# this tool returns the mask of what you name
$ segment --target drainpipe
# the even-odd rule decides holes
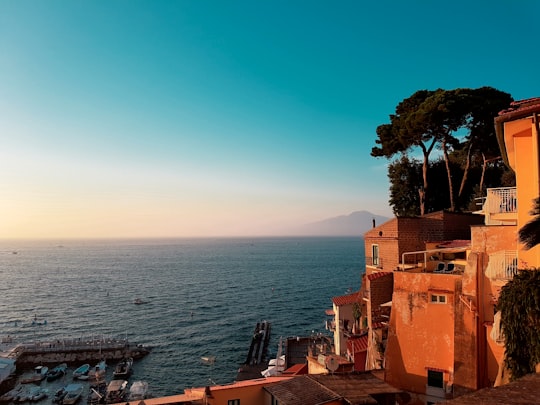
[[[483,296],[484,284],[484,259],[485,253],[481,252],[478,256],[478,262],[476,271],[477,275],[476,279],[477,301],[476,329],[477,357],[477,389],[480,389],[486,386],[487,360],[486,352],[487,348],[486,334],[484,326],[485,312]]]
[[[537,164],[540,170],[540,124],[539,120],[538,113],[535,112],[533,115],[533,121],[535,126],[537,142]],[[537,192],[538,190],[538,194],[540,197],[540,178],[538,178],[538,187]]]

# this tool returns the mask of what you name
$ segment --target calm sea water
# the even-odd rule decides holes
[[[257,238],[253,239],[208,239],[75,241],[51,242],[0,241],[0,315],[1,337],[12,336],[19,342],[103,335],[128,338],[132,342],[154,347],[147,357],[136,362],[132,379],[148,380],[153,396],[180,394],[187,387],[233,382],[240,364],[245,360],[253,330],[257,321],[268,320],[272,325],[271,354],[275,354],[280,336],[308,336],[313,332],[324,332],[324,310],[332,306],[331,298],[359,288],[364,262],[363,240],[359,238]],[[202,364],[200,357],[207,355],[217,356],[215,365]],[[34,316],[47,321],[47,325],[31,326]],[[133,305],[135,297],[148,301],[143,305]]]

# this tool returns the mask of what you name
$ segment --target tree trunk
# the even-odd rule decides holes
[[[443,137],[442,144],[443,154],[447,172],[448,182],[449,187],[450,207],[450,211],[454,212],[455,210],[455,204],[453,192],[452,182],[451,169],[450,169],[448,153],[447,144],[444,138]]]
[[[426,195],[428,188],[428,183],[427,176],[429,159],[429,155],[425,149],[426,148],[422,148],[424,153],[423,166],[422,164],[423,183],[423,187],[419,188],[418,193],[419,191],[420,214],[422,217],[425,213],[425,209]]]
[[[426,209],[425,205],[426,201],[426,197],[428,189],[428,182],[427,177],[429,161],[429,156],[436,142],[435,137],[428,148],[421,142],[417,145],[422,149],[423,155],[423,164],[422,168],[423,182],[423,187],[418,190],[419,194],[420,204],[420,215],[422,216],[426,213]]]
[[[482,167],[482,171],[480,180],[479,187],[480,196],[482,197],[483,195],[483,187],[484,179],[488,161],[486,158],[484,153],[482,153],[483,163]]]
[[[471,141],[467,153],[466,161],[464,169],[464,171],[461,183],[458,195],[459,200],[462,196],[466,182],[468,177],[468,173],[470,168],[471,154],[472,146],[473,146]],[[485,173],[482,173],[482,177],[483,175]],[[482,180],[483,182],[483,177]]]

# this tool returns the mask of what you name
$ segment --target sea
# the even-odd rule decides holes
[[[276,354],[280,337],[308,336],[330,333],[325,330],[325,309],[332,308],[332,297],[358,290],[365,264],[363,238],[359,237],[291,237],[287,238],[225,238],[122,240],[0,241],[0,338],[9,336],[19,343],[90,337],[127,338],[131,343],[142,344],[153,348],[148,356],[135,362],[133,380],[144,380],[149,383],[151,395],[155,397],[180,394],[186,388],[234,382],[240,365],[245,361],[256,323],[265,320],[271,322],[270,358]],[[204,356],[215,356],[214,364],[207,364],[200,359]],[[141,305],[133,304],[137,297],[146,303]]]

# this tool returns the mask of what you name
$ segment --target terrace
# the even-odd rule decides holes
[[[450,274],[462,274],[465,269],[467,250],[471,248],[468,244],[464,246],[445,248],[438,248],[420,251],[402,253],[402,261],[398,268],[399,271],[415,273],[427,273]]]

